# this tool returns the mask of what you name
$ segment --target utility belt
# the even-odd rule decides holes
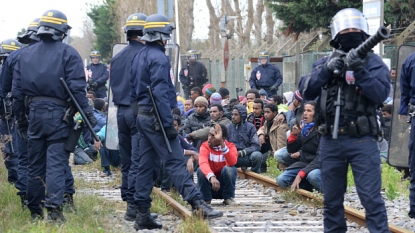
[[[28,115],[29,114],[30,104],[34,102],[41,101],[49,101],[59,105],[65,108],[65,114],[62,120],[67,124],[70,124],[74,122],[73,118],[75,114],[77,111],[75,107],[73,105],[70,100],[66,101],[63,100],[58,98],[45,96],[26,96],[25,99],[26,115]]]
[[[152,118],[155,117],[155,113],[154,115],[153,111],[146,111],[138,110],[137,112],[137,116],[148,117]]]
[[[267,91],[271,89],[270,87],[258,87],[258,90],[263,89]]]
[[[380,132],[376,117],[375,115],[372,116],[359,116],[355,119],[352,120],[348,123],[343,125],[339,125],[337,134],[341,135],[348,135],[352,137],[359,137],[367,135],[377,136]],[[323,135],[333,135],[334,131],[334,125],[331,125],[329,128],[326,124],[322,124],[318,126],[318,131]]]

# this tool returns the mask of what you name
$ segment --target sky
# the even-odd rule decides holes
[[[0,16],[0,41],[9,38],[16,38],[18,32],[23,28],[27,28],[29,24],[33,19],[41,17],[44,12],[51,9],[59,10],[67,16],[68,24],[72,27],[71,36],[82,36],[82,21],[87,17],[86,12],[88,8],[86,4],[99,2],[99,0],[26,0],[3,0],[1,5],[3,6]],[[6,2],[4,5],[3,1]],[[13,10],[6,10],[11,9]]]
[[[51,9],[59,10],[67,16],[68,24],[72,27],[71,32],[71,36],[82,36],[82,26],[83,20],[87,17],[86,13],[89,8],[86,4],[97,3],[101,2],[101,0],[24,0],[2,0],[8,3],[2,5],[3,9],[19,9],[17,10],[2,10],[0,17],[0,42],[9,38],[16,38],[18,32],[23,28],[27,28],[29,24],[33,19],[41,17],[44,12]],[[200,26],[196,26],[194,32],[194,38],[198,38],[202,39],[207,38],[208,29],[207,28],[209,24],[209,15],[206,7],[206,3],[202,4],[202,1],[196,1],[194,10],[195,24]],[[10,8],[6,5],[13,5],[14,7]]]

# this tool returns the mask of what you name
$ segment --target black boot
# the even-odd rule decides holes
[[[197,216],[201,216],[201,214],[203,214],[203,218],[206,219],[212,219],[217,218],[222,216],[224,214],[220,211],[214,210],[213,208],[209,206],[201,199],[199,200],[194,200],[188,203],[191,204],[193,213]]]
[[[127,208],[126,212],[124,216],[124,219],[127,221],[135,221],[137,216],[138,210],[136,205],[127,203]],[[154,219],[156,219],[158,218],[158,214],[156,213],[151,213],[151,217]]]
[[[64,195],[63,204],[63,208],[65,211],[72,212],[76,212],[77,210],[74,204],[73,195],[74,194],[65,193]]]
[[[144,208],[141,207],[137,208],[138,211],[134,225],[135,230],[150,229],[160,229],[162,228],[162,224],[154,220],[151,216],[149,208]]]
[[[66,220],[63,215],[62,210],[59,208],[47,208],[47,217],[48,221],[53,222],[60,223],[64,223]]]
[[[20,194],[22,195],[18,195],[20,196],[21,204],[23,210],[27,209],[28,202],[27,197],[25,194]]]
[[[43,220],[44,216],[43,218],[43,213],[31,212],[31,216],[32,220],[33,221],[35,222],[39,220]]]

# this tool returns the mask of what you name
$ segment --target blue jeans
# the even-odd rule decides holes
[[[300,183],[300,188],[307,190],[312,191],[312,189],[316,189],[317,191],[321,192],[321,174],[320,169],[316,169],[311,171],[307,174],[306,179],[303,179]],[[276,184],[282,188],[288,188],[292,184],[296,177],[298,173],[302,168],[294,168],[292,169],[286,170],[276,178]]]
[[[237,173],[236,167],[232,166],[232,167],[225,166],[221,171],[220,177],[216,177],[220,183],[220,189],[217,191],[213,191],[211,183],[207,180],[205,176],[202,172],[200,168],[198,168],[197,173],[198,180],[197,184],[199,189],[202,194],[205,201],[209,201],[213,198],[214,199],[229,199],[235,197],[235,188]]]
[[[284,147],[278,150],[274,153],[274,159],[275,157],[278,161],[279,162],[283,163],[289,166],[290,165],[294,164],[294,163],[299,161],[299,158],[295,159],[291,157],[291,153],[288,152],[286,147]]]
[[[237,160],[237,162],[235,165],[235,167],[251,167],[251,171],[257,173],[261,173],[261,164],[263,160],[263,156],[261,152],[257,151],[256,151],[247,156],[243,157],[239,157]]]
[[[116,167],[120,166],[121,162],[121,158],[118,150],[108,150],[107,148],[103,147],[101,147],[100,150],[101,162],[101,166],[104,167],[109,167],[110,165],[114,167]]]

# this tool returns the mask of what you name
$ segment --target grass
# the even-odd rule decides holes
[[[278,160],[271,156],[271,157],[268,158],[266,162],[267,166],[267,171],[265,175],[275,179],[276,178],[283,172],[278,169]]]
[[[203,218],[195,216],[192,216],[192,217],[183,222],[180,226],[179,231],[179,232],[184,233],[194,232],[201,233],[209,233],[211,232],[207,221],[203,220]]]

